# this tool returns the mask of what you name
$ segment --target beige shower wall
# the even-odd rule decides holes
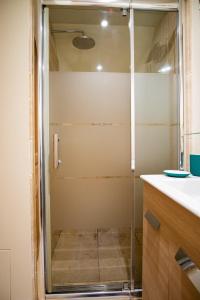
[[[199,85],[200,79],[199,81],[200,75],[200,16],[199,1],[195,0],[192,3],[192,12],[191,41],[191,46],[192,44],[191,53],[192,57],[191,64],[192,94],[190,98],[190,116],[189,114],[190,122],[190,130],[184,133],[187,135],[185,136],[186,140],[191,144],[190,153],[196,154],[200,154],[200,92]]]
[[[134,56],[135,72],[139,73],[140,72],[146,72],[147,70],[146,62],[151,48],[152,46],[152,42],[154,35],[155,31],[155,27],[151,26],[135,26],[134,33],[134,41],[138,41],[134,44]]]
[[[136,127],[136,159],[135,182],[135,210],[138,212],[135,215],[135,220],[136,228],[142,228],[142,212],[143,198],[142,181],[139,176],[142,174],[161,174],[164,169],[177,169],[178,162],[177,158],[178,152],[178,130],[179,126],[178,121],[177,82],[176,75],[172,74],[146,73],[135,73],[135,95]]]
[[[147,60],[146,69],[147,72],[157,72],[165,65],[170,65],[173,72],[177,72],[177,44],[176,40],[177,34],[177,12],[172,12],[165,14],[160,23],[157,27],[156,27],[152,44],[149,50],[149,56]]]
[[[111,72],[130,72],[130,36],[128,26],[110,26],[106,29],[102,29],[100,26],[83,24],[77,25],[55,24],[52,28],[57,29],[61,28],[69,29],[73,28],[82,29],[95,40],[96,44],[94,48],[86,51],[77,49],[73,46],[72,41],[77,34],[65,34],[67,33],[59,34],[52,34],[51,39],[50,64],[50,68],[53,72],[58,70],[58,65],[57,60],[59,63],[59,71],[77,71],[84,72],[91,71],[95,72],[98,64],[102,64],[104,71]],[[135,28],[134,37],[137,42],[135,46],[135,68],[136,72],[146,72],[147,67],[146,63],[149,53],[152,48],[152,43],[156,28],[153,26],[136,26]]]
[[[159,71],[164,65],[169,65],[172,67],[172,71],[176,73],[177,64],[176,45],[177,47],[176,41],[177,19],[177,14],[172,12],[168,13],[165,13],[158,24],[154,27],[150,26],[136,26],[134,32],[135,36],[134,38],[136,42],[135,45],[135,71],[142,73],[155,73]]]
[[[105,72],[130,72],[130,35],[128,25],[111,25],[106,28],[102,29],[101,26],[92,24],[51,24],[52,29],[79,29],[83,30],[91,37],[95,40],[95,47],[86,51],[75,48],[72,43],[73,38],[80,34],[62,33],[55,33],[51,34],[50,44],[51,48],[50,55],[50,69],[53,71],[61,70],[59,71],[95,72],[98,64],[102,65]],[[176,46],[175,39],[177,18],[175,13],[170,12],[163,15],[160,23],[150,25],[143,20],[143,25],[136,24],[134,30],[135,49],[135,71],[143,73],[147,72],[152,73],[157,72],[164,64],[170,64],[174,72],[176,69]],[[166,53],[163,57],[163,48]]]
[[[52,231],[72,229],[95,229],[99,227],[117,227],[130,226],[131,199],[130,156],[130,74],[82,72],[50,72],[50,113],[51,143],[50,148],[52,154],[52,134],[56,132],[60,134],[60,158],[63,162],[58,170],[52,168],[53,164],[52,155],[50,159],[51,165],[51,193]]]
[[[87,35],[95,40],[95,47],[91,49],[85,50],[81,50],[74,47],[72,43],[73,38],[81,35],[76,33],[75,34],[67,33],[54,33],[53,35],[57,51],[57,55],[59,62],[59,70],[64,71],[89,72],[87,71],[95,72],[97,64],[101,64],[106,72],[130,72],[130,64],[129,31],[128,26],[109,26],[108,28],[102,29],[100,25],[74,24],[52,24],[52,29],[78,29],[84,30]],[[52,71],[55,71],[56,69],[51,68]]]

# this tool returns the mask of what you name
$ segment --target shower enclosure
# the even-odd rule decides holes
[[[40,143],[42,216],[44,234],[45,280],[46,294],[74,295],[139,294],[142,290],[142,189],[140,175],[161,173],[165,169],[179,168],[183,144],[181,131],[183,125],[181,60],[182,54],[180,29],[181,22],[179,11],[180,7],[176,1],[166,4],[163,0],[151,5],[142,0],[135,3],[113,1],[109,2],[73,2],[48,0],[43,3],[43,27],[40,78],[41,82],[40,99]]]

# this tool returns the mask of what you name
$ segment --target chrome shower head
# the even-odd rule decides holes
[[[78,33],[82,35],[78,36],[77,36],[73,38],[72,42],[73,46],[77,48],[82,50],[83,49],[90,49],[94,47],[95,46],[95,42],[94,39],[86,35],[84,31],[77,29],[65,29],[63,30],[52,30],[52,33]]]
[[[74,38],[73,38],[72,42],[74,46],[75,47],[82,50],[83,49],[90,49],[94,47],[95,46],[95,42],[93,38],[89,37],[85,34],[80,35],[82,36],[78,36]]]

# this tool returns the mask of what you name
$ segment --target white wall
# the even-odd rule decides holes
[[[190,106],[191,112],[191,117],[190,115],[191,123],[191,132],[187,132],[186,139],[189,139],[191,143],[191,152],[194,154],[200,154],[200,17],[199,0],[192,0],[192,16],[191,20],[192,22],[191,26],[192,36],[191,53],[192,63],[192,94]]]
[[[30,118],[31,98],[31,38],[31,1],[23,0],[2,0],[0,3],[0,35],[1,41],[0,54],[0,118],[1,138],[0,155],[1,159],[0,172],[0,258],[1,265],[0,270],[0,300],[29,300],[33,299],[33,277],[34,279],[31,238],[31,182],[32,168],[31,151],[30,126],[31,122]]]

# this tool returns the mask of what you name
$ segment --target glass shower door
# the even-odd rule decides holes
[[[45,153],[43,153],[46,195],[45,206],[45,227],[46,288],[48,293],[55,292],[127,291],[133,282],[132,288],[141,288],[142,266],[142,185],[140,179],[140,174],[161,173],[163,169],[178,168],[179,112],[179,105],[177,49],[177,12],[133,10],[115,8],[70,6],[52,6],[45,8],[44,53],[43,97],[45,98],[43,115],[44,137],[43,141]]]
[[[49,162],[50,190],[49,209],[51,228],[51,249],[47,248],[52,259],[49,264],[52,287],[48,292],[56,292],[121,291],[130,287],[131,259],[131,206],[132,188],[131,165],[131,96],[129,18],[129,10],[114,8],[74,7],[59,7],[50,6],[49,11],[49,125],[49,147],[50,151]]]
[[[135,191],[134,204],[135,242],[134,249],[136,257],[135,264],[135,287],[141,287],[142,277],[142,244],[143,198],[142,181],[139,175],[146,174],[162,174],[163,170],[168,169],[175,169],[179,168],[179,130],[180,126],[179,121],[179,96],[178,81],[179,75],[177,37],[177,12],[159,11],[148,11],[134,10],[134,58],[135,62],[134,71],[135,127],[135,163],[135,180],[134,189]]]

